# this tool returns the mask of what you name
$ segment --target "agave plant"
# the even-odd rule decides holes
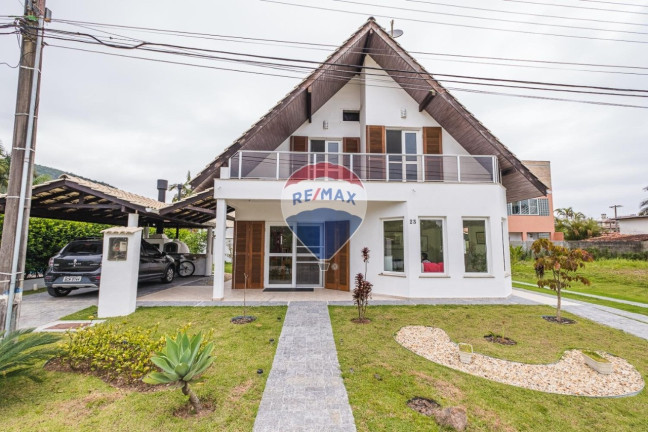
[[[213,363],[214,359],[211,355],[214,346],[211,342],[202,347],[203,337],[201,332],[190,338],[185,332],[179,332],[174,340],[166,336],[166,347],[150,359],[152,362],[161,369],[161,372],[153,372],[143,378],[144,382],[152,385],[177,383],[181,385],[183,394],[189,397],[189,402],[197,413],[202,410],[202,405],[196,395],[189,387],[189,383],[206,371],[209,366]]]
[[[47,333],[32,333],[34,329],[23,329],[8,333],[5,337],[0,339],[0,378],[6,378],[14,376],[23,375],[35,381],[40,381],[39,377],[33,372],[34,363],[51,358],[58,352],[57,348],[47,346],[59,340],[58,336]]]

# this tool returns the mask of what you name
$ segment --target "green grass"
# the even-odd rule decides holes
[[[504,359],[529,363],[548,363],[557,361],[566,349],[577,348],[606,351],[623,357],[636,367],[645,379],[648,372],[647,341],[566,313],[564,315],[577,320],[576,325],[559,325],[545,321],[540,316],[553,313],[552,307],[541,306],[370,306],[368,310],[369,324],[357,325],[350,321],[355,315],[355,309],[340,307],[329,307],[343,377],[359,431],[439,431],[435,421],[406,407],[407,400],[416,396],[434,399],[445,406],[466,406],[470,431],[583,431],[587,430],[624,431],[648,430],[648,396],[645,390],[637,396],[624,398],[589,398],[548,394],[501,384],[435,364],[401,347],[394,339],[395,333],[405,325],[422,325],[440,327],[448,333],[453,341],[472,344],[476,352]],[[512,338],[519,343],[513,346],[504,346],[488,342],[482,337],[490,331]]]
[[[225,265],[225,273],[232,273],[232,268],[233,264],[230,262],[226,262]]]
[[[110,320],[128,325],[150,327],[159,324],[160,333],[174,333],[177,328],[189,322],[193,323],[190,332],[213,329],[216,362],[204,375],[204,379],[193,387],[201,399],[216,401],[216,410],[204,417],[185,419],[173,416],[173,412],[185,405],[187,399],[178,388],[145,393],[115,389],[97,378],[73,373],[43,371],[44,383],[35,383],[23,378],[9,379],[1,383],[0,402],[0,430],[5,431],[156,431],[251,431],[277,345],[268,342],[271,337],[278,341],[286,307],[266,307],[250,308],[249,312],[258,318],[255,322],[245,325],[233,325],[228,320],[242,313],[239,307],[159,307],[154,308],[140,308],[131,315]],[[261,376],[256,373],[259,367],[265,371]]]
[[[639,261],[620,259],[605,259],[587,263],[579,273],[591,280],[591,285],[587,286],[575,282],[568,290],[643,303],[648,303],[648,261]],[[512,265],[512,276],[514,280],[536,284],[537,281],[533,267],[534,260],[520,261]]]
[[[59,319],[62,320],[88,320],[97,319],[97,313],[98,309],[96,305],[93,305],[66,316]]]

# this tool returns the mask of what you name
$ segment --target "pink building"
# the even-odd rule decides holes
[[[509,241],[531,241],[540,238],[545,238],[555,241],[560,241],[564,240],[564,235],[560,232],[556,233],[554,227],[553,206],[550,163],[549,161],[523,161],[524,165],[539,179],[548,187],[548,193],[545,197],[527,199],[515,202],[508,203],[508,219]]]

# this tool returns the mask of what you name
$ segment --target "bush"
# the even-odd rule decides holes
[[[517,246],[509,245],[511,266],[520,261],[525,261],[532,258],[532,254],[530,250],[526,250],[521,246]]]
[[[165,342],[164,337],[154,337],[158,327],[148,330],[141,327],[127,327],[108,323],[68,333],[69,340],[63,344],[60,359],[73,369],[96,373],[111,380],[120,378],[131,383],[140,379],[154,368],[150,359],[155,352],[161,350]]]
[[[5,337],[0,339],[0,378],[5,378],[22,375],[39,382],[38,376],[34,374],[33,367],[37,362],[51,358],[57,353],[57,349],[48,345],[57,341],[59,337],[49,333],[32,333],[33,329],[25,329],[11,332]]]
[[[648,251],[640,252],[619,252],[605,248],[602,249],[594,247],[584,249],[593,256],[595,260],[604,259],[624,259],[638,261],[648,261]]]

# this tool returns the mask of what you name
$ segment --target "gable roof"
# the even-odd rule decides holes
[[[303,124],[309,117],[309,112],[314,113],[357,74],[363,70],[365,57],[368,53],[384,71],[395,81],[429,114],[472,155],[497,155],[502,173],[502,182],[507,190],[507,202],[546,195],[547,188],[527,167],[438,82],[371,17],[347,40],[316,69],[280,101],[273,108],[198,174],[191,182],[193,190],[203,190],[212,186],[213,178],[219,177],[221,167],[239,150],[274,150]],[[335,75],[335,79],[327,79],[328,74]]]

